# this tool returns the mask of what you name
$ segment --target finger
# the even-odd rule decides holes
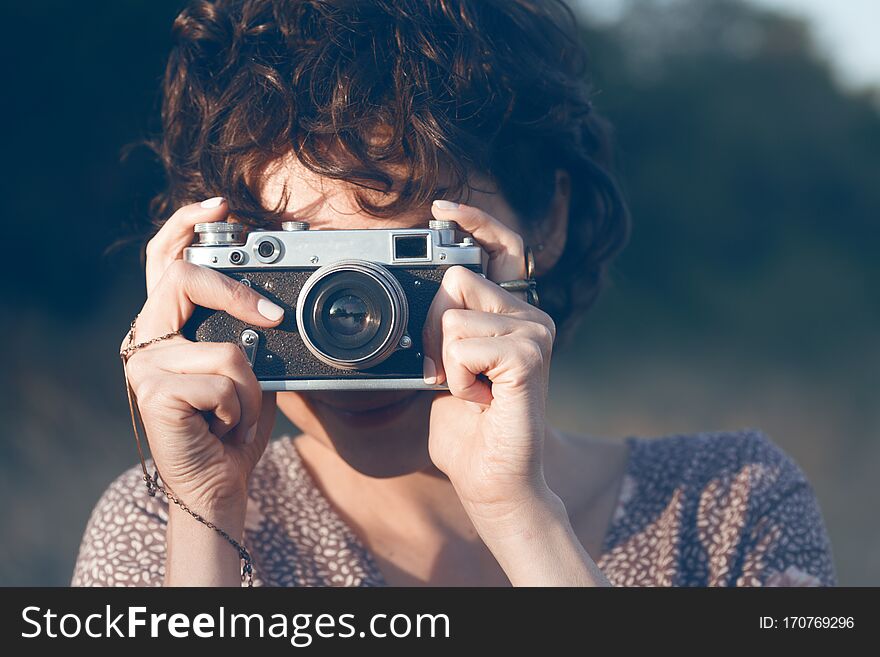
[[[216,310],[222,310],[248,324],[266,327],[275,326],[283,319],[284,309],[249,287],[215,270],[176,259],[166,270],[151,296],[147,300],[137,320],[135,341],[142,342],[180,329],[190,317],[197,305]]]
[[[444,343],[443,362],[447,375],[449,391],[455,397],[481,405],[498,404],[501,413],[508,409],[512,412],[519,413],[530,410],[522,408],[523,404],[532,405],[543,401],[543,395],[530,394],[530,389],[537,384],[543,365],[543,357],[536,343],[508,336],[456,339]]]
[[[261,391],[259,383],[249,363],[238,345],[230,343],[192,342],[182,338],[175,338],[135,351],[128,360],[129,375],[131,380],[137,382],[140,372],[154,372],[158,370],[166,372],[171,376],[183,374],[220,374],[230,379],[235,386],[241,409],[240,421],[227,437],[229,441],[246,444],[251,438],[251,431],[259,420],[261,404]]]
[[[452,308],[464,308],[478,310],[498,315],[507,315],[540,322],[548,327],[555,337],[555,327],[551,318],[543,311],[512,295],[502,288],[469,269],[457,265],[451,267],[445,272],[439,288],[433,299],[428,311],[423,329],[422,337],[425,356],[425,379],[427,383],[441,383],[445,380],[439,358],[442,341],[442,331],[441,318],[446,311]]]
[[[544,364],[543,373],[548,376],[553,344],[553,337],[547,326],[539,322],[514,317],[495,314],[471,309],[451,308],[442,315],[441,324],[444,343],[458,339],[511,336],[515,339],[532,341],[541,351]]]
[[[164,272],[173,261],[183,257],[183,249],[193,244],[195,224],[224,220],[228,214],[228,205],[222,197],[215,197],[198,203],[189,204],[178,209],[149,241],[146,248],[146,283],[148,296],[161,279]]]
[[[214,374],[182,374],[172,379],[161,375],[145,380],[134,390],[142,416],[146,417],[145,423],[150,421],[151,416],[160,422],[175,406],[182,411],[211,413],[211,417],[205,418],[211,432],[219,439],[237,425],[241,416],[241,407],[234,383],[226,376]]]
[[[273,391],[263,391],[261,397],[261,402],[258,420],[256,424],[256,430],[254,439],[244,445],[242,449],[249,450],[255,450],[258,454],[262,454],[271,437],[277,415],[277,393]]]
[[[487,253],[489,258],[487,276],[491,280],[496,282],[525,278],[525,251],[522,236],[501,221],[482,210],[473,206],[446,201],[434,200],[431,210],[435,218],[455,221],[462,231],[469,233]]]

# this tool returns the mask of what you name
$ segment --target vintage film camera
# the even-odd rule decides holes
[[[309,231],[307,222],[284,221],[281,231],[249,230],[242,224],[226,222],[199,223],[194,228],[199,241],[183,251],[185,261],[216,269],[250,287],[285,309],[285,317],[276,328],[253,327],[222,311],[198,307],[181,332],[190,341],[233,342],[242,348],[264,391],[315,390],[448,389],[445,384],[426,384],[423,379],[422,329],[446,268],[458,264],[485,276],[488,255],[452,221],[430,220],[428,228]]]

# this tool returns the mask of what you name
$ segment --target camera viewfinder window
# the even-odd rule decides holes
[[[394,238],[394,255],[395,259],[427,259],[428,255],[427,240],[429,235],[396,235]]]

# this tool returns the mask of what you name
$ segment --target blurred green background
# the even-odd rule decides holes
[[[841,585],[880,585],[880,523],[878,519],[880,322],[878,244],[880,209],[880,92],[842,87],[817,48],[805,21],[735,0],[643,0],[625,3],[612,21],[582,20],[597,87],[596,104],[616,125],[621,175],[635,218],[631,242],[612,270],[612,283],[569,346],[555,354],[550,416],[559,427],[598,436],[659,435],[758,427],[798,462],[814,485],[832,540]],[[135,151],[121,164],[121,148],[156,128],[159,82],[170,43],[169,28],[182,3],[132,0],[87,4],[52,1],[4,6],[3,198],[7,264],[0,305],[7,336],[2,342],[0,473],[0,585],[67,585],[88,513],[111,478],[137,462],[117,346],[146,297],[135,247],[102,256],[105,247],[120,236],[147,230],[146,203],[162,179],[146,152]],[[840,12],[857,7],[841,1]],[[291,429],[280,420],[276,433]]]

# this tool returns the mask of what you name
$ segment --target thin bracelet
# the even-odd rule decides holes
[[[162,492],[167,498],[199,522],[216,531],[236,549],[243,563],[241,567],[241,580],[249,587],[253,587],[253,562],[250,554],[243,544],[238,542],[225,531],[190,508],[170,489],[160,484],[159,480],[161,476],[157,467],[153,476],[148,473],[135,417],[140,417],[139,410],[136,403],[136,396],[130,385],[127,369],[127,360],[137,349],[180,334],[180,330],[171,332],[157,338],[133,345],[135,324],[140,314],[137,314],[131,324],[127,346],[120,351],[133,429],[138,453],[148,494],[153,498],[157,490]]]

